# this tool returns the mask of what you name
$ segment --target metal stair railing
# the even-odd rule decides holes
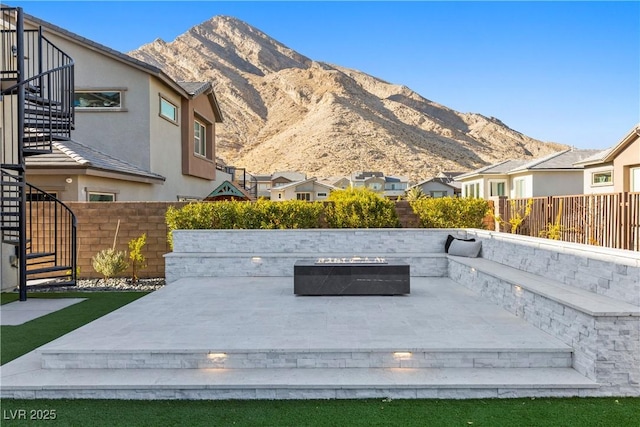
[[[21,182],[19,176],[2,170],[2,196],[0,200],[3,230],[3,241],[14,244],[19,244],[19,238],[20,192],[24,193],[26,201],[25,208],[26,225],[25,230],[25,244],[26,275],[30,280],[43,279],[57,279],[56,283],[62,285],[75,284],[77,277],[77,245],[76,241],[77,231],[77,220],[75,215],[69,207],[52,195],[30,184]]]
[[[21,301],[26,300],[27,278],[63,278],[62,283],[75,285],[76,275],[76,219],[68,207],[54,196],[27,183],[25,179],[26,170],[25,157],[53,151],[52,141],[69,139],[74,120],[74,62],[69,56],[43,36],[42,30],[24,30],[22,8],[1,7],[0,13],[0,114],[2,119],[0,163],[1,175],[0,227],[2,240],[16,245],[19,262],[19,288]]]

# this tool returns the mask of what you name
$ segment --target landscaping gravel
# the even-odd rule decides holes
[[[132,283],[131,278],[113,278],[109,279],[79,279],[76,286],[69,286],[41,285],[28,287],[29,292],[71,292],[75,291],[92,292],[134,291],[154,291],[161,288],[166,284],[164,278],[157,278],[139,279],[136,283]]]

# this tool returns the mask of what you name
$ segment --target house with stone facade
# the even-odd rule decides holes
[[[64,201],[169,201],[202,199],[223,182],[231,179],[230,175],[216,168],[215,133],[216,125],[222,122],[222,114],[210,82],[176,82],[159,69],[153,66],[32,16],[25,14],[25,29],[41,28],[45,37],[68,54],[75,61],[74,99],[75,123],[70,140],[54,141],[52,153],[27,159],[27,180]]]

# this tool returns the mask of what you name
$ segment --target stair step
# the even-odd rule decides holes
[[[28,148],[24,148],[22,153],[26,156],[31,156],[47,154],[51,154],[53,151],[52,149],[44,149]]]
[[[120,348],[116,350],[102,351],[97,349],[85,350],[75,350],[71,349],[63,351],[47,350],[42,352],[43,366],[56,369],[85,368],[97,369],[108,368],[135,369],[199,369],[203,368],[244,369],[284,368],[301,369],[328,368],[561,368],[570,367],[572,363],[572,353],[570,349],[531,349],[459,350],[453,349],[443,350],[413,349],[409,352],[398,352],[393,349],[303,350],[215,350],[211,351],[199,350],[130,350]]]
[[[72,280],[59,280],[62,279],[66,279],[70,277],[70,275],[63,275],[59,276],[47,276],[44,282],[33,284],[28,283],[28,287],[32,289],[42,287],[53,287],[72,286],[76,286],[76,281]],[[34,279],[29,278],[30,281]]]
[[[72,125],[68,121],[44,120],[46,121],[25,122],[25,129],[31,130],[32,129],[41,130],[39,129],[52,130],[70,130]]]
[[[51,273],[55,272],[71,270],[71,266],[54,266],[52,267],[48,267],[33,269],[28,270],[27,273],[30,276],[38,274]],[[62,277],[66,276],[68,275],[64,275]]]
[[[50,117],[60,119],[69,119],[71,116],[70,112],[62,110],[47,108],[41,107],[43,108],[25,108],[24,111],[27,119],[30,119],[38,117],[44,117],[48,118]]]
[[[0,165],[0,169],[4,169],[8,170],[19,171],[24,172],[25,168],[25,166],[21,164],[11,164],[3,163],[1,164]]]
[[[423,369],[398,368],[378,369],[199,369],[149,370],[93,369],[88,373],[82,369],[57,370],[40,368],[37,355],[33,353],[22,364],[30,363],[31,370],[23,369],[20,375],[9,375],[13,366],[3,366],[2,398],[25,397],[30,390],[34,397],[79,398],[158,399],[334,399],[389,398],[395,399],[438,398],[456,399],[467,398],[504,398],[542,396],[588,396],[597,391],[599,385],[570,368],[508,369],[495,368]]]
[[[23,86],[26,94],[39,94],[40,92],[40,88],[41,87],[30,84],[22,84],[22,88]],[[15,87],[13,90],[7,91],[4,93],[8,95],[13,95],[17,94],[18,90],[19,87]],[[14,78],[6,78],[2,80],[12,81],[10,80],[16,81],[16,79]],[[16,73],[13,71],[7,71],[3,73]]]
[[[61,102],[52,100],[38,96],[30,94],[25,95],[25,100],[30,103],[43,106],[61,106],[62,104]]]
[[[55,256],[55,252],[44,252],[40,253],[33,253],[27,254],[27,259],[35,259],[53,256]]]
[[[65,136],[48,133],[44,134],[32,135],[26,135],[23,137],[23,141],[25,144],[32,143],[36,143],[40,142],[41,143],[53,141],[65,141],[70,139],[69,137]]]

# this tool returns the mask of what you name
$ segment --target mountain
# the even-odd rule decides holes
[[[375,170],[391,175],[405,175],[414,180],[429,177],[441,170],[469,170],[509,158],[529,159],[567,148],[562,145],[538,141],[508,127],[498,119],[475,113],[461,113],[429,100],[405,86],[392,84],[359,71],[312,60],[298,53],[253,27],[233,17],[217,16],[192,28],[169,43],[158,39],[133,51],[129,55],[156,66],[178,81],[211,81],[224,116],[224,123],[217,127],[217,156],[228,164],[245,168],[253,174],[267,174],[279,170],[296,170],[318,177],[349,174],[354,171]]]

